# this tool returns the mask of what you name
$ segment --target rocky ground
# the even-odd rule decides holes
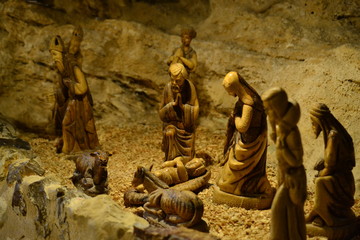
[[[137,166],[141,165],[147,167],[153,164],[156,169],[162,162],[163,154],[161,151],[161,126],[160,122],[155,122],[130,124],[122,126],[98,125],[98,133],[103,150],[113,153],[108,166],[110,191],[109,195],[120,205],[120,207],[139,215],[143,214],[143,207],[138,207],[126,208],[124,205],[123,196],[124,192],[130,188],[133,174]],[[212,158],[212,164],[210,167],[212,174],[209,187],[200,192],[199,196],[204,203],[205,208],[203,219],[209,226],[211,234],[222,239],[262,239],[268,236],[270,229],[270,210],[246,210],[241,208],[231,207],[224,205],[219,205],[212,202],[212,186],[219,174],[220,167],[217,163],[221,156],[225,130],[223,129],[212,130],[200,125],[197,130],[196,148],[198,152],[204,152],[209,154]],[[20,136],[31,143],[33,154],[46,170],[46,175],[54,175],[61,180],[62,184],[69,188],[73,188],[70,178],[74,170],[74,156],[55,153],[54,141],[45,136],[41,137],[34,135],[25,134]],[[267,171],[268,177],[272,185],[276,187],[275,163],[270,153],[269,155]],[[308,199],[305,204],[305,212],[308,213],[312,207],[314,192],[308,191]],[[358,216],[360,213],[360,201],[356,199],[356,203],[353,208]],[[312,237],[311,239],[327,239],[320,237]],[[308,178],[308,182],[313,180]]]

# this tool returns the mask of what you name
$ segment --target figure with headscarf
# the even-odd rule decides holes
[[[183,28],[181,31],[181,36],[182,46],[179,47],[174,50],[172,55],[168,58],[167,64],[170,65],[173,63],[182,63],[186,69],[188,73],[193,72],[196,70],[197,64],[197,55],[195,51],[190,45],[191,41],[195,38],[197,33],[196,32],[192,27],[188,27],[190,28]]]
[[[262,94],[262,98],[269,120],[272,130],[271,137],[276,145],[276,155],[278,162],[278,187],[271,208],[271,226],[270,239],[275,240],[286,240],[290,239],[301,240],[306,239],[306,230],[304,212],[304,205],[307,193],[306,182],[306,175],[303,163],[303,151],[300,133],[297,124],[300,118],[300,108],[297,102],[289,100],[286,93],[282,88],[275,87],[266,91]]]
[[[224,148],[224,159],[221,163],[224,165],[217,182],[217,186],[220,191],[215,191],[215,201],[221,201],[220,196],[225,195],[230,199],[232,195],[239,196],[259,197],[264,198],[264,195],[268,195],[268,204],[262,208],[270,207],[271,202],[273,195],[273,190],[267,178],[266,171],[267,135],[267,129],[266,116],[261,98],[255,90],[236,72],[229,72],[225,77],[223,81],[223,86],[230,96],[238,97],[235,107],[228,121],[226,142]],[[224,192],[230,195],[222,194]]]
[[[184,66],[180,63],[170,64],[169,72],[171,80],[165,87],[163,91],[163,97],[159,109],[159,114],[160,118],[163,122],[163,134],[162,149],[165,153],[165,161],[173,160],[177,157],[181,156],[186,160],[184,164],[195,156],[195,132],[196,122],[199,112],[199,105],[195,87],[192,82],[188,80],[188,74]]]
[[[57,143],[59,148],[58,151],[61,152],[62,142],[61,136],[62,134],[62,123],[67,108],[68,98],[69,98],[67,86],[64,83],[60,74],[59,77],[54,88],[55,96],[55,102],[53,110],[53,117],[55,124],[55,131],[56,135],[60,137],[58,140],[59,142]],[[82,67],[83,55],[82,57],[80,46],[83,39],[83,31],[81,26],[76,26],[73,31],[72,35],[67,47],[62,49],[63,55],[62,53],[63,60],[61,61],[67,62],[71,65],[75,65],[80,68]],[[87,93],[91,106],[93,106],[93,101],[90,90]]]
[[[315,169],[319,171],[318,175],[315,180],[315,192],[314,207],[306,219],[308,223],[321,227],[325,226],[330,227],[340,227],[355,222],[356,217],[351,208],[354,204],[355,183],[352,170],[355,165],[355,158],[353,142],[352,138],[346,130],[341,124],[333,115],[325,104],[317,104],[310,112],[312,128],[316,138],[323,132],[324,143],[325,145],[324,157],[321,161],[317,163]]]
[[[91,96],[89,92],[89,88],[84,74],[81,68],[76,62],[76,60],[72,61],[67,56],[64,44],[60,36],[56,36],[51,41],[49,50],[55,63],[60,76],[59,84],[56,94],[55,93],[57,106],[55,107],[56,121],[57,125],[61,123],[61,139],[57,146],[57,152],[70,153],[91,149],[95,149],[99,144],[93,114]]]

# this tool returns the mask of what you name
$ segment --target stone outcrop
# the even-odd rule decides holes
[[[44,171],[34,159],[24,159],[20,161],[16,161],[10,165],[7,176],[7,181],[0,181],[0,235],[12,239],[53,239],[134,239],[133,232],[133,227],[135,224],[141,228],[145,228],[149,226],[147,221],[129,212],[123,210],[107,195],[101,195],[91,198],[75,189],[68,189],[60,185],[58,181],[52,177],[44,176]]]

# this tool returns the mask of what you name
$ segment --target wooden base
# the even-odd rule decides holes
[[[269,209],[271,206],[274,197],[275,191],[274,189],[273,194],[261,194],[253,196],[241,196],[228,193],[221,191],[218,186],[214,185],[213,188],[213,202],[220,204],[226,204],[232,207],[241,207],[247,209],[256,209],[260,210],[265,209]]]
[[[310,224],[306,224],[307,234],[312,237],[315,236],[322,236],[326,237],[330,240],[334,240],[351,239],[356,236],[360,235],[360,219],[358,218],[352,223],[347,225],[336,227],[322,226],[318,226],[311,223]]]
[[[159,218],[159,217],[145,211],[144,210],[143,217],[143,218],[147,220],[150,224],[150,225],[165,228],[172,227],[176,227],[177,225],[178,224],[168,223],[170,222],[165,222],[164,219]],[[200,232],[209,233],[210,228],[209,227],[207,223],[202,219],[201,220],[201,221],[193,226],[187,228],[199,231]]]
[[[193,229],[183,227],[179,227],[164,225],[155,224],[150,223],[151,225],[145,228],[141,226],[134,225],[134,231],[135,239],[153,239],[160,240],[179,239],[183,240],[187,239],[198,240],[218,240],[220,239],[208,233],[201,232]]]

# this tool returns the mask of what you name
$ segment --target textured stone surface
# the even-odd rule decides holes
[[[72,199],[66,209],[67,219],[69,225],[70,239],[102,239],[106,240],[117,239],[133,239],[133,226],[135,223],[144,228],[148,226],[147,221],[129,212],[120,209],[118,205],[114,203],[112,199],[107,195],[99,195],[93,198],[89,198],[85,199],[77,198]]]
[[[81,239],[133,239],[133,226],[135,223],[144,228],[148,227],[148,223],[143,219],[129,212],[122,210],[108,195],[101,195],[94,198],[90,198],[83,193],[74,189],[70,190],[60,184],[57,180],[50,176],[38,176],[44,174],[44,171],[38,163],[31,159],[18,159],[14,155],[13,158],[8,158],[5,160],[10,162],[9,172],[6,182],[4,178],[0,183],[0,236],[5,236],[10,239]]]
[[[11,184],[15,181],[21,182],[23,177],[25,176],[32,175],[40,175],[40,176],[44,175],[45,171],[39,164],[36,160],[32,159],[28,159],[24,158],[26,159],[21,159],[14,162],[10,164],[7,175],[7,184]]]

